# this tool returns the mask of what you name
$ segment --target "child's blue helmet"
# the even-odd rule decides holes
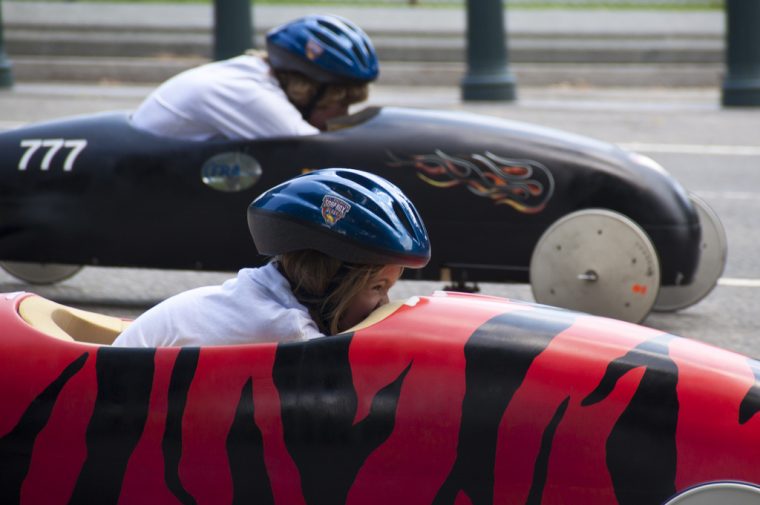
[[[248,225],[257,249],[262,254],[272,256],[305,249],[316,250],[345,262],[357,264],[398,265],[413,268],[425,267],[430,258],[431,250],[428,235],[421,218],[413,205],[397,186],[376,175],[352,169],[331,168],[310,172],[278,185],[256,198],[248,208]]]
[[[267,35],[267,48],[269,61],[274,70],[297,71],[320,83],[363,83],[375,80],[378,74],[378,61],[373,45],[365,32],[348,20],[334,15],[310,15],[293,21],[272,29]]]

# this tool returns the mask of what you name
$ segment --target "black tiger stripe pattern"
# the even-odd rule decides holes
[[[154,372],[154,359],[155,349],[140,349],[125,353],[115,348],[104,346],[97,351],[96,368],[98,390],[94,410],[87,429],[86,440],[88,454],[71,498],[70,505],[90,505],[95,497],[100,505],[117,504],[128,461],[143,432],[147,419]]]
[[[196,501],[183,486],[179,474],[179,465],[182,452],[182,419],[186,405],[188,392],[194,378],[200,354],[200,348],[194,347],[181,348],[173,368],[169,386],[168,407],[165,430],[162,445],[164,456],[164,475],[167,486],[183,505],[195,505]]]
[[[607,454],[606,459],[619,505],[659,505],[674,494],[677,458],[676,439],[679,405],[677,393],[678,368],[669,355],[668,346],[673,337],[665,333],[639,345],[623,356],[609,363],[605,374],[596,389],[582,401],[582,406],[589,406],[601,401],[611,393],[620,378],[635,368],[645,367],[644,374],[633,397],[613,428],[606,445]]]
[[[368,416],[357,424],[353,424],[357,409],[357,395],[354,387],[349,358],[349,349],[353,334],[312,340],[297,344],[280,344],[277,349],[273,374],[275,383],[280,395],[285,441],[289,451],[300,472],[303,495],[307,504],[344,504],[357,474],[370,454],[387,440],[394,428],[397,406],[402,383],[413,364],[408,365],[395,380],[379,391],[373,400]]]
[[[755,380],[740,404],[739,415],[739,424],[743,425],[753,417],[760,409],[760,362],[753,359],[748,359],[748,363],[753,373]]]
[[[89,353],[85,352],[66,367],[57,378],[36,397],[26,410],[13,430],[0,439],[0,504],[14,504],[19,503],[22,483],[28,472],[35,440],[47,423],[61,391],[68,381],[80,371],[89,357]]]
[[[434,505],[453,505],[460,491],[466,494],[474,505],[491,505],[493,501],[494,475],[498,430],[503,415],[512,398],[521,385],[534,359],[545,350],[554,337],[571,326],[578,314],[559,310],[550,312],[517,311],[497,316],[484,324],[476,330],[465,345],[466,369],[466,390],[462,408],[462,418],[459,436],[458,454],[452,470],[434,500]]]
[[[232,505],[244,505],[256,503],[258,505],[275,505],[270,481],[265,465],[262,433],[254,421],[254,404],[252,379],[249,378],[242,389],[234,420],[226,441],[226,445],[232,478],[233,492]]]

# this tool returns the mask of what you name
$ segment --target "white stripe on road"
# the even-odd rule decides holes
[[[718,285],[730,287],[745,287],[756,288],[760,287],[760,279],[753,279],[731,278],[724,278],[726,277],[718,279]]]
[[[702,145],[680,144],[662,144],[631,142],[624,142],[616,144],[622,148],[633,151],[665,153],[684,154],[720,155],[733,156],[760,156],[760,146]]]
[[[756,192],[732,191],[725,191],[703,190],[696,189],[690,192],[692,192],[705,199],[710,200],[717,199],[740,200],[751,200],[755,201],[760,199],[760,193]]]
[[[21,122],[7,121],[0,120],[0,130],[3,130],[16,128],[22,126],[24,123]]]

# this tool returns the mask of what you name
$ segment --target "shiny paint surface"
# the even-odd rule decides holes
[[[0,399],[0,503],[271,503],[294,504],[349,503],[470,504],[519,503],[658,504],[687,487],[716,479],[760,483],[760,415],[760,364],[753,359],[644,327],[547,307],[482,296],[442,293],[408,302],[386,319],[356,332],[307,342],[202,348],[124,349],[58,340],[37,332],[18,317],[16,307],[27,294],[4,297],[1,307]]]
[[[375,172],[399,186],[419,208],[434,246],[433,260],[425,270],[406,273],[426,279],[439,279],[444,268],[475,281],[526,281],[531,253],[542,232],[563,215],[583,208],[605,208],[627,215],[647,232],[659,254],[663,285],[689,282],[698,263],[700,231],[698,217],[683,188],[652,161],[603,142],[527,124],[471,114],[395,108],[369,108],[349,118],[344,128],[312,136],[248,141],[184,142],[154,136],[132,129],[126,113],[103,113],[28,126],[0,134],[0,260],[188,269],[235,270],[242,266],[262,263],[248,235],[245,214],[248,204],[263,191],[308,169],[346,167]]]

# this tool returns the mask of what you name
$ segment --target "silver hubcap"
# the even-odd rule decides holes
[[[530,268],[531,286],[536,301],[543,303],[633,322],[641,322],[650,311],[658,292],[660,280],[660,271],[656,253],[650,239],[640,227],[623,215],[603,209],[589,209],[570,214],[557,221],[543,234],[533,252]]]

